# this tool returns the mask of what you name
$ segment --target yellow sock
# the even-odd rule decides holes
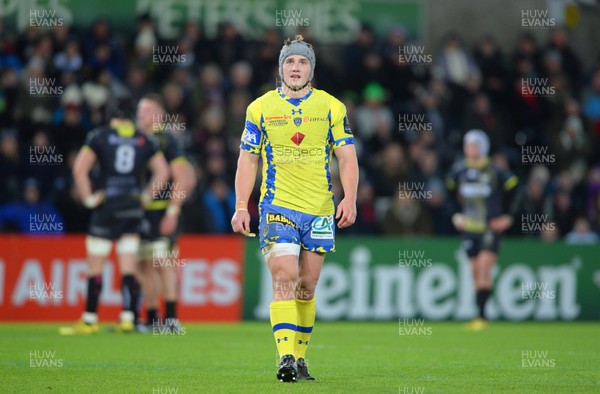
[[[298,318],[297,319],[297,326],[295,340],[295,355],[296,359],[305,358],[305,354],[307,349],[315,321],[316,309],[315,296],[310,300],[295,299]]]
[[[285,301],[275,301],[270,304],[270,318],[278,352],[280,357],[285,355],[294,354],[294,347],[297,322],[297,317],[296,304],[295,300],[287,300]]]

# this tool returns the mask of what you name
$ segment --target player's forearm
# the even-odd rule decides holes
[[[165,160],[163,154],[156,154],[150,161],[149,165],[152,175],[150,181],[147,185],[143,192],[146,197],[142,196],[142,200],[148,198],[152,199],[155,194],[155,189],[156,185],[163,185],[168,181],[170,173],[168,165]],[[162,190],[162,186],[160,187]]]
[[[238,164],[235,179],[236,209],[240,208],[247,209],[247,205],[251,195],[254,185],[258,168],[258,160],[247,156],[251,154],[242,151],[238,160]]]
[[[81,149],[76,158],[72,172],[75,184],[75,186],[81,200],[83,201],[92,194],[92,188],[91,181],[89,177],[89,174],[95,162],[95,155],[91,150]]]
[[[338,158],[340,171],[340,178],[344,192],[344,198],[356,202],[359,176],[359,171],[357,159],[355,155],[349,155],[342,158]]]
[[[80,171],[76,171],[74,174],[74,179],[77,191],[82,201],[92,194],[92,190],[91,183],[90,179],[87,173],[83,173]]]
[[[196,185],[196,178],[193,167],[189,163],[180,163],[171,165],[171,169],[174,185],[169,205],[177,207],[181,207],[185,201],[191,194]]]

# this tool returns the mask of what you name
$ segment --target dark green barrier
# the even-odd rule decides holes
[[[392,25],[402,24],[413,38],[419,38],[423,18],[421,3],[416,0],[393,2],[386,0],[349,0],[342,3],[337,0],[225,0],[221,1],[209,0],[137,0],[133,1],[113,0],[88,0],[84,1],[62,0],[1,0],[0,5],[0,14],[6,25],[15,25],[20,32],[32,25],[51,28],[65,24],[88,27],[99,16],[106,16],[115,28],[133,29],[137,15],[147,13],[151,15],[160,34],[164,38],[173,39],[179,36],[186,21],[191,20],[199,22],[204,29],[207,37],[212,38],[217,34],[219,24],[225,21],[233,21],[243,36],[256,39],[262,38],[266,29],[280,29],[284,31],[292,31],[302,27],[308,27],[312,35],[322,44],[352,43],[362,22],[368,22],[383,36]]]
[[[317,291],[318,318],[325,320],[353,319],[360,320],[385,320],[416,317],[434,320],[462,320],[472,318],[476,312],[470,271],[467,258],[461,249],[459,239],[412,240],[389,238],[337,237],[337,252],[327,256]],[[486,311],[491,319],[519,320],[597,320],[600,316],[600,246],[569,246],[562,243],[547,244],[537,240],[504,240],[494,277],[495,289]],[[271,294],[270,275],[261,257],[256,239],[246,243],[246,255],[244,297],[244,319],[267,319]]]

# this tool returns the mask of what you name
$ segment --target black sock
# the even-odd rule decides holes
[[[148,309],[147,312],[147,319],[146,324],[151,325],[149,324],[153,324],[153,322],[158,320],[158,313],[157,309]]]
[[[101,275],[92,276],[88,278],[87,299],[85,312],[97,313],[98,302],[100,295],[102,287],[102,275]]]
[[[488,299],[491,293],[491,289],[481,289],[477,291],[476,295],[476,299],[479,310],[479,317],[483,319],[485,319],[485,306]]]
[[[135,284],[136,282],[137,292],[137,297],[135,297],[134,302],[134,321],[136,325],[140,323],[139,320],[139,316],[142,303],[143,296],[143,292],[141,291],[141,287],[138,281],[136,279]]]
[[[122,286],[123,308],[125,310],[133,312],[135,314],[137,310],[137,306],[139,299],[139,284],[133,275],[128,274],[122,276]]]
[[[165,318],[168,319],[175,319],[176,317],[176,301],[165,301]]]

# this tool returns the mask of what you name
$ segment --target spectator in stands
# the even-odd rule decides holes
[[[390,197],[395,197],[397,194],[399,183],[408,179],[409,169],[409,165],[404,150],[400,144],[396,143],[390,143],[383,148],[383,150],[374,155],[371,162],[374,185],[375,192],[377,196]]]
[[[10,232],[15,231],[26,234],[36,235],[59,234],[64,233],[64,223],[61,215],[54,207],[40,198],[40,190],[38,182],[34,179],[28,178],[24,183],[23,198],[21,201],[9,203],[0,206],[0,229]]]
[[[590,245],[598,243],[599,236],[591,230],[589,221],[584,217],[580,217],[576,219],[575,224],[573,230],[566,235],[565,240],[567,244]]]
[[[423,75],[424,66],[421,69],[420,75],[415,71],[416,65],[409,64],[407,56],[399,56],[400,50],[407,52],[415,45],[407,43],[407,34],[406,29],[402,26],[395,26],[388,31],[387,39],[383,47],[384,64],[386,76],[385,81],[386,85],[394,87],[390,92],[391,107],[394,113],[401,112],[408,112],[415,93]],[[423,66],[428,64],[417,64]]]
[[[22,111],[17,105],[19,98],[19,77],[16,68],[5,68],[0,65],[0,124],[4,127],[11,127],[15,126],[16,118],[15,113]]]
[[[517,196],[517,208],[518,215],[514,218],[513,233],[522,235],[522,219],[527,222],[533,220],[529,218],[541,217],[547,210],[547,198],[546,194],[547,178],[538,174],[534,174],[529,177],[524,188],[520,190],[519,194]]]
[[[9,202],[18,200],[20,193],[21,170],[20,165],[20,157],[18,141],[16,137],[16,130],[6,129],[0,133],[0,204],[4,204]]]
[[[373,52],[377,45],[371,25],[363,24],[360,28],[353,43],[349,45],[345,48],[344,59],[344,63],[349,68],[344,71],[347,73],[347,79],[350,83],[352,90],[359,92],[363,90],[364,85],[361,86],[362,81],[361,72],[363,73],[364,61],[368,53]]]
[[[578,102],[573,98],[569,98],[564,105],[564,113],[562,127],[556,134],[551,141],[551,145],[552,151],[556,153],[556,162],[557,168],[561,170],[574,168],[585,169],[590,144],[588,139],[583,120],[580,115],[580,107]]]
[[[500,151],[504,149],[508,142],[510,128],[505,117],[499,115],[492,106],[488,97],[485,93],[479,92],[470,100],[470,104],[466,109],[461,128],[464,130],[479,129],[486,131],[490,139],[492,152]]]
[[[555,221],[550,220],[545,224],[548,224],[542,228],[542,230],[540,233],[540,237],[543,242],[548,243],[553,243],[560,239],[559,234],[560,228]]]
[[[400,194],[394,197],[382,223],[382,233],[389,235],[397,235],[413,237],[418,236],[424,236],[432,234],[433,228],[431,221],[430,213],[425,208],[421,202],[409,196]]]
[[[86,51],[87,62],[90,67],[97,69],[107,68],[116,78],[123,79],[123,72],[122,63],[126,58],[123,53],[122,49],[115,38],[112,31],[108,20],[104,18],[99,18],[94,23],[89,34],[85,37],[83,47]]]
[[[153,91],[152,85],[151,84],[146,73],[142,67],[138,65],[132,65],[128,70],[125,82],[128,88],[133,101],[138,102],[145,95]]]
[[[596,138],[600,138],[600,67],[597,67],[591,77],[591,82],[589,90],[586,92],[583,104],[583,114],[589,119],[592,124]]]
[[[227,98],[229,99],[231,95],[237,93],[246,95],[249,97],[254,97],[255,93],[252,84],[253,70],[251,64],[246,61],[238,61],[232,65],[229,75],[228,84],[226,91]]]
[[[550,41],[548,45],[548,49],[555,51],[559,57],[561,70],[568,76],[568,85],[572,88],[574,97],[580,97],[581,85],[581,68],[580,61],[575,53],[570,46],[566,29],[562,26],[552,30],[550,37]]]
[[[346,232],[348,234],[357,234],[372,235],[377,233],[377,224],[375,212],[375,196],[373,186],[367,181],[363,181],[359,183],[357,194],[357,215],[355,225],[348,228]]]
[[[83,64],[83,59],[81,55],[78,42],[74,39],[68,40],[63,51],[58,53],[54,57],[54,66],[58,71],[63,72],[78,72],[82,68]]]
[[[441,51],[433,57],[432,74],[433,78],[443,81],[447,84],[451,94],[451,98],[449,106],[449,111],[447,115],[450,127],[457,127],[460,123],[461,117],[466,107],[469,94],[479,83],[481,77],[479,69],[473,57],[464,49],[462,40],[458,34],[451,32],[446,35]]]
[[[245,40],[239,33],[233,22],[227,21],[220,23],[217,36],[214,41],[213,48],[215,59],[223,73],[228,73],[231,67],[235,62],[247,59],[247,55],[245,50],[247,47]]]
[[[374,82],[367,85],[363,92],[363,105],[358,107],[355,114],[357,131],[357,136],[365,141],[372,137],[375,132],[376,128],[381,127],[391,130],[394,123],[394,117],[390,109],[384,105],[385,101],[385,91],[380,84]],[[382,126],[378,125],[383,122]]]
[[[223,86],[223,74],[220,68],[215,64],[208,64],[200,71],[199,82],[194,88],[191,93],[192,106],[196,114],[199,114],[207,108],[211,106],[223,106],[225,102],[225,98]]]
[[[491,100],[494,105],[505,108],[507,104],[508,72],[506,60],[495,38],[491,35],[487,34],[478,42],[474,55],[474,59],[478,67],[481,71],[482,83],[482,90]]]
[[[21,157],[21,165],[23,177],[32,178],[37,181],[36,187],[40,189],[41,194],[53,199],[53,188],[54,180],[58,175],[64,159],[64,154],[60,152],[49,134],[49,129],[43,128],[37,128],[32,139],[26,146],[23,146]]]
[[[600,165],[597,165],[592,168],[589,171],[587,179],[585,201],[585,212],[591,221],[592,227],[596,232],[600,233]]]
[[[531,73],[539,74],[542,68],[541,65],[541,51],[534,35],[530,32],[523,32],[518,39],[516,47],[512,57],[512,61],[513,65],[525,60],[531,65]]]
[[[211,225],[210,232],[217,233],[231,233],[232,231],[229,221],[235,211],[235,194],[224,178],[216,177],[210,181],[208,189],[204,195],[203,201],[207,212],[208,212],[212,220],[210,221]]]
[[[568,231],[572,230],[577,211],[573,205],[571,195],[568,190],[562,189],[558,189],[553,193],[551,208],[549,215],[558,226],[559,237],[565,236]]]

